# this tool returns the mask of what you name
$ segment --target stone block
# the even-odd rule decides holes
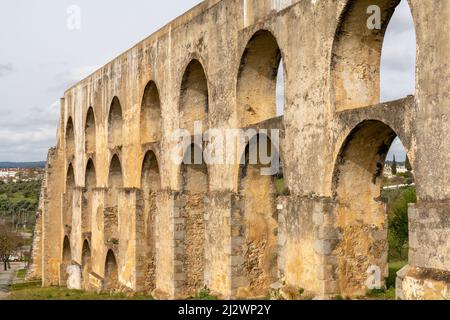
[[[334,244],[332,241],[326,240],[316,240],[314,244],[314,249],[317,254],[324,255],[330,255],[332,252],[334,248]]]

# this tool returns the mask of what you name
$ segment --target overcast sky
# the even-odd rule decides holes
[[[22,0],[2,0],[0,4],[0,113],[0,161],[36,161],[45,160],[48,148],[55,144],[56,127],[59,109],[59,99],[66,89],[161,27],[174,18],[202,1],[200,0],[167,0],[160,2],[149,0],[42,0],[38,1]],[[382,100],[390,100],[412,94],[414,90],[415,37],[410,13],[407,5],[403,2],[398,9],[390,25],[385,42],[382,65]],[[67,25],[69,15],[67,11],[74,4],[81,9],[81,28],[77,30],[70,30]],[[397,154],[397,159],[403,159],[401,144],[396,143],[393,148]]]

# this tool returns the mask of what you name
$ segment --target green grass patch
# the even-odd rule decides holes
[[[16,276],[19,279],[23,279],[25,278],[27,273],[27,269],[21,269],[17,271]]]
[[[213,295],[211,295],[210,291],[207,289],[201,289],[195,297],[191,297],[191,298],[187,300],[199,300],[206,301],[211,300],[209,301],[219,300],[217,296]]]
[[[66,288],[56,287],[42,288],[40,280],[39,282],[32,282],[10,285],[10,294],[7,299],[14,300],[154,300],[151,296],[140,294],[129,295],[124,293],[102,293],[98,294],[94,292],[89,292],[78,290],[70,290]]]
[[[275,178],[274,182],[275,184],[275,188],[278,195],[285,196],[289,194],[289,189],[288,189],[284,178]]]

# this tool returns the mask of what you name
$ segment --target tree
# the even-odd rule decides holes
[[[413,170],[408,156],[406,157],[406,161],[405,165],[408,172],[412,172]]]
[[[23,245],[23,240],[21,236],[16,232],[15,232],[10,229],[5,225],[0,225],[0,259],[4,265],[4,270],[7,271],[10,266],[10,258],[17,250],[19,248]]]
[[[391,166],[391,169],[392,175],[395,175],[393,176],[397,175],[397,165],[395,155],[393,157],[393,162]]]

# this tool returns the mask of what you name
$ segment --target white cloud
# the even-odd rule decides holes
[[[403,0],[397,8],[388,27],[384,40],[381,62],[381,101],[388,101],[398,99],[414,93],[415,89],[415,73],[416,51],[416,38],[413,20],[407,1]]]
[[[55,77],[55,81],[54,82],[58,84],[51,89],[59,92],[63,92],[71,87],[91,74],[101,66],[94,65],[92,66],[81,66],[58,73]]]
[[[7,63],[9,64],[0,64],[0,77],[2,77],[6,76],[12,72],[13,71],[13,67],[11,63]]]
[[[153,2],[139,1],[130,1],[134,5],[126,6],[105,1],[83,1],[84,14],[82,31],[68,34],[65,27],[66,9],[64,2],[57,2],[52,6],[33,5],[33,9],[21,13],[18,1],[4,4],[12,9],[0,12],[0,30],[10,30],[14,28],[15,32],[2,34],[3,45],[0,57],[2,61],[11,61],[12,63],[0,64],[0,91],[2,98],[0,125],[0,160],[22,161],[41,160],[45,158],[48,148],[55,144],[56,127],[59,114],[59,101],[51,103],[63,95],[64,91],[94,71],[114,55],[132,46],[136,41],[186,9],[200,2],[199,0],[180,1],[172,0],[162,4],[157,11],[146,10],[154,7]],[[382,63],[382,100],[390,100],[406,96],[414,92],[415,34],[411,16],[407,3],[403,0],[391,21],[384,43]],[[20,13],[25,15],[24,20],[35,21],[35,28],[30,29],[28,24],[23,27],[10,11],[16,14]],[[280,84],[277,89],[277,107],[280,114],[284,100],[283,88]],[[104,19],[98,13],[103,11],[106,4],[110,9],[109,15]],[[399,149],[399,144],[395,143],[393,148]],[[24,95],[23,86],[28,90]],[[38,21],[32,20],[42,16]]]
[[[393,160],[394,154],[397,162],[398,161],[402,162],[406,160],[406,154],[405,149],[402,143],[399,138],[396,138],[392,144],[392,145],[388,153],[386,160],[391,161]]]
[[[402,98],[415,92],[415,74],[416,52],[416,37],[412,15],[407,1],[402,0],[395,13],[389,25],[384,39],[381,63],[381,101],[388,101]],[[405,161],[406,157],[405,149],[398,137],[393,143],[388,154],[387,159],[392,161],[394,154],[397,161]]]
[[[16,111],[9,111],[7,116],[0,117],[0,157],[1,161],[40,161],[44,159],[48,149],[55,144],[56,138],[56,128],[59,111],[59,101],[49,106],[42,108],[30,108],[28,112],[24,114]]]

